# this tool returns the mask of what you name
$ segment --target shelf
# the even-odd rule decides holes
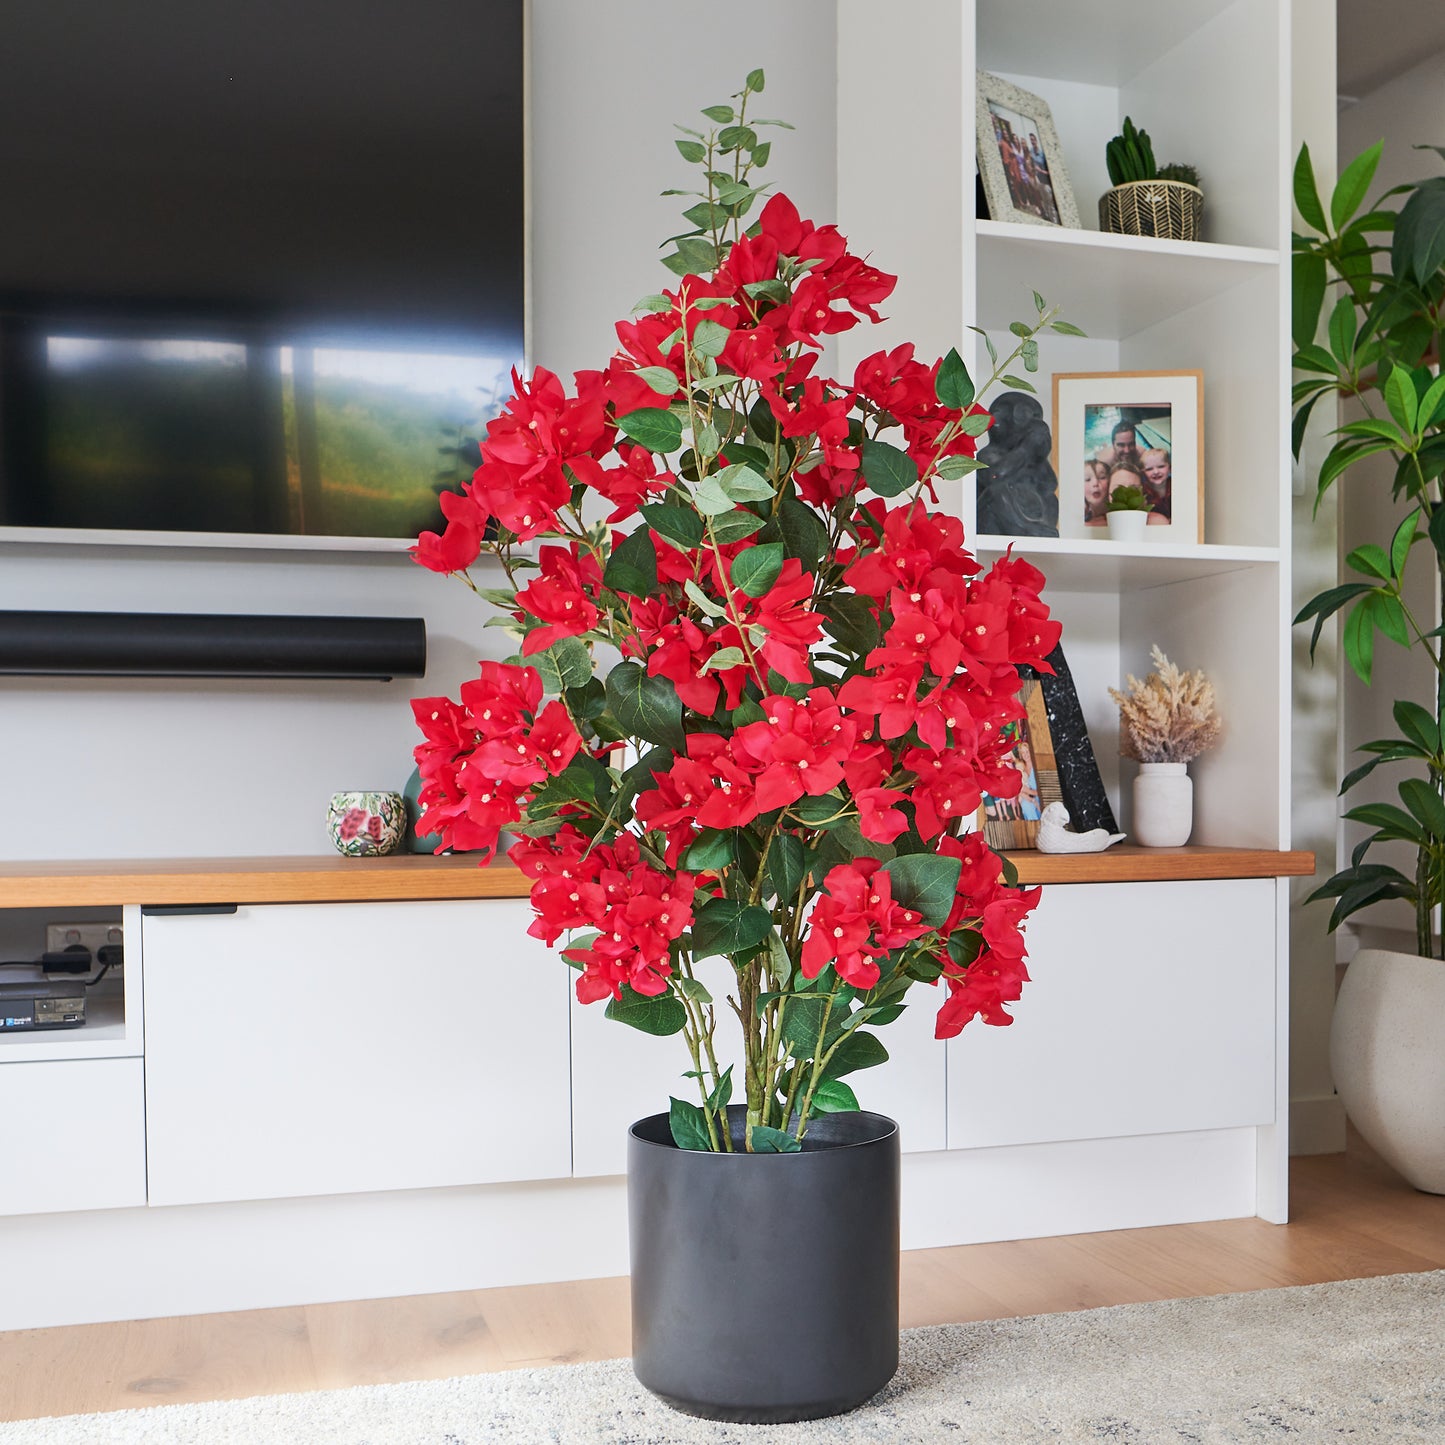
[[[88,1021],[82,1028],[17,1032],[0,1035],[0,1064],[9,1063],[141,1056],[140,1044],[127,1041],[123,991],[92,993],[87,1000]]]
[[[978,66],[986,71],[1083,82],[1095,86],[1121,86],[1229,7],[1233,0],[1114,0],[1107,9],[1089,5],[1060,5],[1057,0],[980,0],[978,7]]]
[[[1006,853],[1018,871],[1021,884],[1035,884],[1173,881],[1310,876],[1315,872],[1315,855],[1309,852],[1227,848],[1198,845],[1160,849],[1123,843],[1096,854],[1047,854],[1032,850]]]
[[[1031,291],[1038,289],[1049,303],[1063,307],[1063,317],[1096,338],[1125,338],[1280,266],[1277,250],[1198,242],[1187,242],[982,220],[976,222],[979,324],[986,329],[1006,329],[1009,323],[1033,315]]]
[[[984,560],[1002,553],[1012,542],[1016,556],[1024,557],[1043,571],[1052,590],[1097,593],[1132,592],[1280,562],[1278,548],[1152,542],[1122,543],[1100,538],[1005,537],[981,534],[971,539],[973,547]]]

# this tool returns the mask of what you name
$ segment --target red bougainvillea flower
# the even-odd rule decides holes
[[[520,613],[539,619],[544,625],[531,630],[523,640],[522,651],[526,656],[544,650],[562,637],[583,635],[595,626],[602,616],[592,600],[601,585],[601,570],[594,556],[574,543],[567,547],[544,545],[539,550],[540,575],[516,594]]]
[[[420,564],[435,572],[448,573],[465,571],[480,556],[488,515],[469,491],[464,493],[442,492],[439,499],[440,507],[447,524],[443,534],[423,530],[411,551],[411,556]]]
[[[891,879],[875,858],[861,857],[831,869],[824,880],[823,889],[810,918],[810,930],[802,948],[801,969],[806,978],[815,978],[830,962],[844,982],[861,989],[870,989],[879,981],[880,969],[876,959],[932,931],[917,912],[905,908],[892,899]]]
[[[768,812],[788,805],[806,795],[820,796],[833,790],[843,778],[845,761],[857,736],[857,725],[841,713],[834,697],[826,688],[813,688],[803,700],[782,696],[765,696],[760,704],[767,720],[745,725],[735,732],[730,750],[737,761],[755,774],[754,787],[759,812]]]

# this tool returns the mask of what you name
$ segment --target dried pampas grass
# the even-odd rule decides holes
[[[1127,694],[1108,689],[1121,712],[1121,755],[1146,763],[1188,763],[1214,745],[1220,737],[1221,724],[1216,708],[1213,687],[1202,672],[1183,672],[1155,645],[1150,652],[1156,669],[1142,682],[1129,674]]]

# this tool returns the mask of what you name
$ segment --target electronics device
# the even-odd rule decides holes
[[[523,0],[254,0],[245,6],[145,0],[114,9],[80,0],[14,0],[5,10],[6,79],[0,94],[0,196],[0,539],[408,538],[441,522],[437,495],[469,477],[484,424],[507,395],[524,336]]]
[[[86,1023],[86,982],[78,979],[39,979],[13,982],[0,982],[0,1033],[79,1027]]]

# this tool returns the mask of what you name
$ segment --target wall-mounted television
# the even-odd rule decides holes
[[[524,0],[249,0],[245,5],[146,0],[111,8],[85,0],[17,0],[5,10],[5,81],[0,87],[0,539],[222,540],[349,539],[364,547],[440,524],[439,491],[459,485],[475,468],[477,438],[508,392],[510,368],[523,363],[525,291]]]

